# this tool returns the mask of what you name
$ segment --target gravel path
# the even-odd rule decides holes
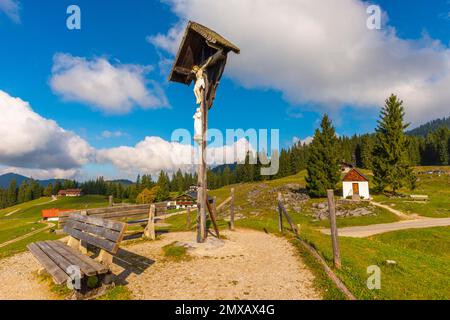
[[[55,295],[50,292],[48,284],[39,280],[36,275],[36,272],[40,267],[29,252],[25,252],[11,257],[0,260],[0,300],[47,300],[58,299]]]
[[[113,271],[121,282],[131,290],[134,299],[160,299],[164,300],[175,299],[185,299],[189,300],[206,299],[321,299],[321,295],[313,286],[314,276],[301,260],[293,247],[285,239],[252,230],[239,230],[235,232],[225,232],[226,240],[220,240],[210,237],[204,245],[194,243],[195,234],[190,232],[164,234],[161,240],[141,242],[124,246],[114,261]],[[40,267],[28,251],[11,257],[0,260],[0,300],[19,299],[58,299],[50,292],[48,284],[38,280],[36,272]],[[190,259],[176,262],[163,257],[162,247],[176,241],[187,247]]]
[[[320,299],[321,295],[314,289],[312,284],[314,277],[294,251],[294,249],[285,239],[259,232],[248,230],[241,230],[236,232],[225,232],[227,240],[220,240],[210,237],[207,243],[198,245],[192,241],[195,237],[194,233],[173,233],[164,235],[162,240],[137,244],[124,249],[146,257],[155,262],[139,275],[130,274],[126,279],[135,299],[195,299]],[[176,241],[190,247],[188,251],[193,258],[187,261],[177,262],[167,261],[162,255],[161,247]],[[123,269],[117,268],[115,273],[119,273]]]
[[[357,226],[353,227],[339,228],[338,231],[339,236],[352,237],[361,238],[393,231],[396,231],[410,229],[416,229],[433,227],[450,226],[450,218],[419,218],[421,219],[414,220],[398,221],[400,222],[381,224],[376,224],[365,226]],[[321,229],[322,233],[330,234],[330,229]]]

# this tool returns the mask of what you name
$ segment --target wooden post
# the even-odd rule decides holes
[[[198,178],[198,190],[197,197],[198,215],[197,238],[197,242],[200,243],[204,242],[207,236],[206,227],[206,221],[207,194],[207,178],[206,155],[207,142],[208,114],[208,108],[206,104],[206,90],[202,90],[201,108],[202,114],[202,139],[200,147],[200,160]]]
[[[333,256],[334,266],[338,269],[342,268],[341,267],[341,263],[339,246],[338,237],[338,233],[336,221],[335,203],[334,198],[334,190],[327,190],[328,203],[330,220],[331,235],[333,251]]]
[[[111,194],[109,197],[109,207],[113,207],[113,197]]]
[[[234,194],[235,190],[233,187],[231,190],[230,213],[230,227],[231,231],[233,231],[235,230],[234,221]]]
[[[207,202],[207,207],[210,214],[211,221],[213,224],[217,237],[218,238],[220,238],[219,228],[218,227],[216,219],[215,204],[211,205],[208,200]]]
[[[191,220],[190,207],[187,207],[186,214],[187,212],[186,219],[186,230],[190,230],[191,222]]]
[[[283,230],[282,210],[281,205],[282,197],[281,193],[278,193],[278,199],[277,203],[278,213],[278,220],[279,232],[282,232]]]
[[[154,240],[156,239],[155,229],[155,225],[154,221],[156,212],[156,206],[153,204],[150,206],[148,223],[144,231],[144,236],[149,239]]]

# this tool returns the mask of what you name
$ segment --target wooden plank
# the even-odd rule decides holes
[[[61,241],[46,241],[45,243],[71,263],[71,265],[78,266],[82,272],[88,276],[92,276],[97,275],[97,271],[92,265],[88,264],[85,260],[80,258],[77,251],[66,246],[59,246],[57,243]],[[84,257],[81,253],[80,255]]]
[[[103,249],[112,253],[116,253],[117,249],[118,251],[119,244],[116,242],[101,238],[91,234],[80,231],[76,229],[68,229],[68,233],[72,236],[80,240],[85,241],[90,244],[99,248]]]
[[[213,224],[216,234],[217,238],[220,238],[220,235],[218,226],[216,221],[215,212],[215,202],[213,207],[211,205],[208,200],[207,203],[207,207],[209,212],[210,218]]]
[[[291,228],[294,233],[298,234],[298,229],[289,215],[282,201],[282,196],[280,192],[278,195],[278,205],[280,212],[279,211],[280,216],[279,219],[280,219],[279,223],[281,223],[280,226],[281,231],[282,229],[282,219],[281,215],[284,215],[289,224]]]
[[[70,216],[70,218],[77,221],[82,222],[109,229],[120,232],[126,227],[126,223],[116,221],[108,220],[96,217],[86,216],[75,214]]]
[[[58,247],[62,250],[66,252],[70,253],[77,257],[80,261],[81,260],[88,265],[93,269],[94,269],[97,274],[102,274],[106,273],[110,270],[109,269],[96,261],[82,254],[76,250],[69,247],[65,245],[60,241],[52,241],[53,245]]]
[[[52,260],[36,243],[30,243],[27,247],[37,261],[37,262],[41,264],[45,269],[52,277],[55,283],[60,285],[67,282],[68,278],[69,278],[65,271],[58,267],[58,265],[54,262]]]
[[[334,190],[327,190],[328,205],[329,211],[330,220],[331,234],[333,253],[333,257],[334,265],[337,269],[341,269],[341,265],[340,252],[338,238],[338,233],[336,221],[335,203],[334,198]]]
[[[57,251],[50,246],[47,242],[42,241],[36,243],[47,256],[63,270],[67,273],[67,270],[73,265],[66,256],[62,255]],[[84,274],[80,267],[81,275],[83,278]]]
[[[102,227],[101,227],[94,225],[73,220],[69,220],[66,224],[65,228],[67,229],[70,228],[77,229],[77,230],[93,234],[114,242],[115,242],[119,241],[120,237],[120,232]]]

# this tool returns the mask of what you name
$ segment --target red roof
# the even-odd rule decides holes
[[[59,217],[59,214],[63,212],[70,212],[74,210],[65,209],[61,209],[51,208],[53,209],[48,209],[42,210],[42,217],[45,218],[52,218]]]
[[[366,178],[364,174],[363,174],[357,169],[352,169],[347,173],[343,179],[343,181],[347,182],[356,181],[369,181],[368,178]]]

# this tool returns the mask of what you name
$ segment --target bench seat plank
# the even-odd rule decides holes
[[[73,265],[66,257],[62,255],[51,247],[45,241],[41,241],[36,243],[47,256],[61,269],[66,273],[67,273],[68,268],[72,266]],[[83,278],[85,274],[82,271],[80,267],[81,275]]]
[[[53,278],[56,284],[60,285],[67,282],[69,276],[60,268],[58,266],[36,243],[30,243],[27,247],[32,254],[35,258],[46,270]]]
[[[100,263],[82,254],[78,251],[66,245],[60,241],[47,241],[46,243],[56,251],[68,259],[72,265],[76,265],[80,267],[81,271],[88,276],[94,276],[100,274],[104,274],[108,272],[108,268],[104,266]]]

